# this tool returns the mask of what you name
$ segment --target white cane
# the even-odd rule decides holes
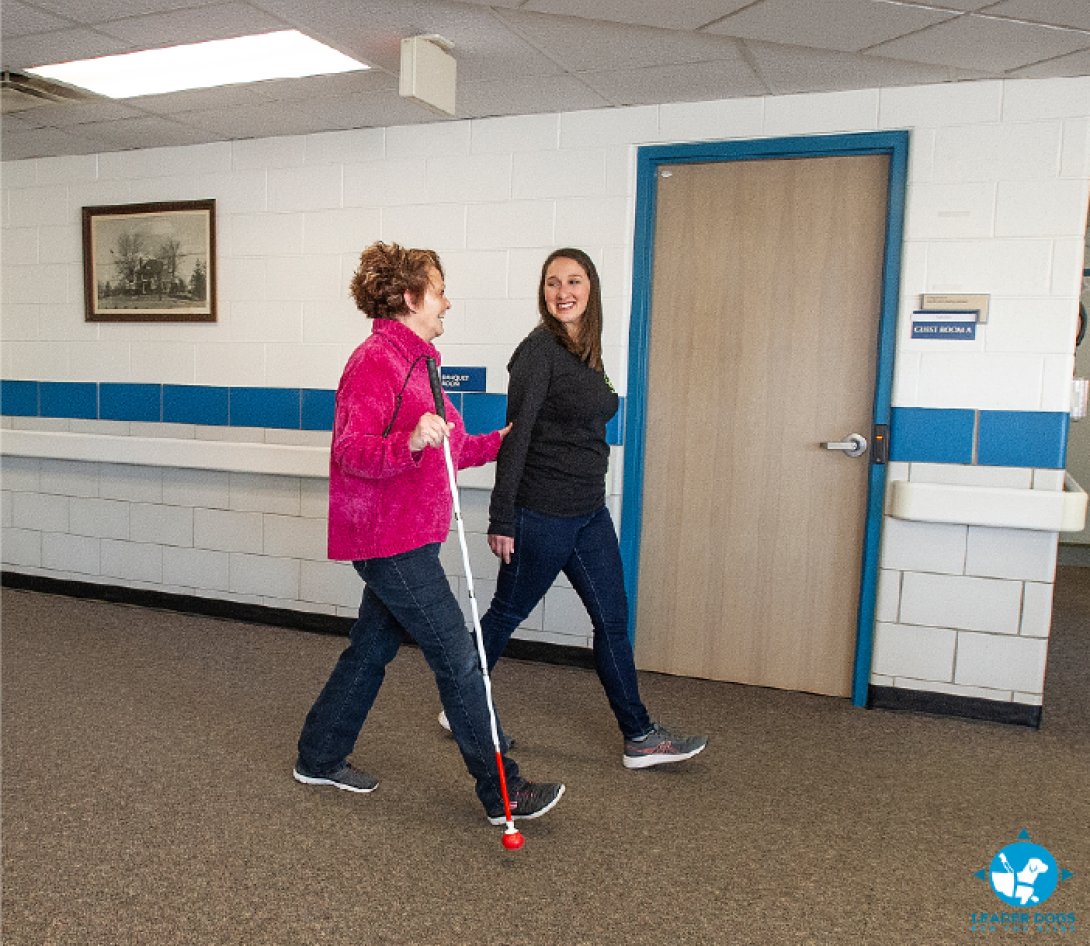
[[[470,564],[453,462],[448,438],[444,436],[443,447],[453,507],[461,549],[472,614],[474,632],[484,686],[505,814],[506,827],[502,841],[505,848],[515,851],[523,846],[524,836],[514,827],[510,806],[491,685]],[[437,415],[446,421],[445,403],[437,365],[434,359],[429,357],[426,362]]]

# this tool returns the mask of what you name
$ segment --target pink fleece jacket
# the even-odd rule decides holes
[[[328,556],[335,560],[357,560],[390,556],[447,538],[453,507],[443,449],[428,448],[412,454],[408,441],[421,415],[436,410],[425,363],[429,356],[440,362],[439,351],[397,320],[374,320],[371,336],[350,355],[337,391],[330,466]],[[447,420],[455,425],[449,439],[455,470],[489,463],[496,458],[502,439],[498,432],[469,437],[458,412],[444,393]]]

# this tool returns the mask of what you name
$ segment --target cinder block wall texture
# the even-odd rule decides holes
[[[584,246],[599,263],[605,288],[605,365],[620,393],[625,393],[637,147],[644,144],[909,129],[911,153],[893,405],[900,407],[1059,412],[1068,410],[1075,311],[1080,289],[1090,174],[1090,79],[1007,81],[732,100],[446,123],[4,163],[2,196],[3,264],[2,377],[7,380],[104,382],[333,389],[349,353],[368,333],[345,288],[362,247],[376,239],[435,248],[444,261],[452,307],[441,343],[447,365],[486,366],[488,392],[504,393],[509,352],[535,323],[536,275],[545,253],[561,244]],[[349,565],[324,559],[326,483],[321,477],[275,476],[5,456],[3,470],[3,562],[12,571],[347,615],[355,613],[361,588]],[[873,683],[1031,704],[1042,700],[1057,534],[908,522],[885,519]],[[89,324],[83,320],[80,211],[82,206],[215,197],[218,216],[219,318],[215,324]],[[134,436],[263,440],[322,446],[328,434],[6,415],[4,427]],[[913,342],[910,316],[922,292],[989,292],[990,322],[973,343]],[[894,463],[890,477],[975,483],[1016,482],[1027,488],[1060,488],[1053,471]],[[559,584],[521,633],[523,637],[586,646],[590,627],[570,588]],[[467,479],[466,508],[479,597],[487,603],[495,567],[485,543],[488,469]],[[444,550],[449,572],[462,588],[457,542]],[[617,463],[609,487],[616,512],[624,492]]]

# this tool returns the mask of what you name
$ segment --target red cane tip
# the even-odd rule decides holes
[[[509,850],[519,850],[524,844],[525,838],[518,830],[510,829],[504,833],[502,840],[503,846]]]

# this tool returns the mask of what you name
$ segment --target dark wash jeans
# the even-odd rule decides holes
[[[397,555],[354,562],[354,567],[366,583],[358,618],[350,633],[350,644],[341,654],[330,677],[306,719],[298,744],[300,761],[310,774],[324,776],[340,768],[353,748],[385,676],[385,669],[398,652],[403,627],[418,644],[436,678],[442,703],[469,773],[475,778],[477,795],[490,815],[504,812],[484,686],[477,650],[439,560],[438,542]],[[515,762],[504,758],[505,775],[510,792],[524,783]]]
[[[640,698],[632,648],[628,635],[628,607],[617,535],[608,509],[604,506],[592,514],[576,517],[555,517],[516,507],[515,547],[510,563],[501,562],[495,595],[481,623],[490,670],[496,664],[513,633],[544,596],[558,575],[563,571],[586,608],[593,624],[593,651],[597,673],[623,735],[627,738],[641,737],[651,729],[650,719]]]

